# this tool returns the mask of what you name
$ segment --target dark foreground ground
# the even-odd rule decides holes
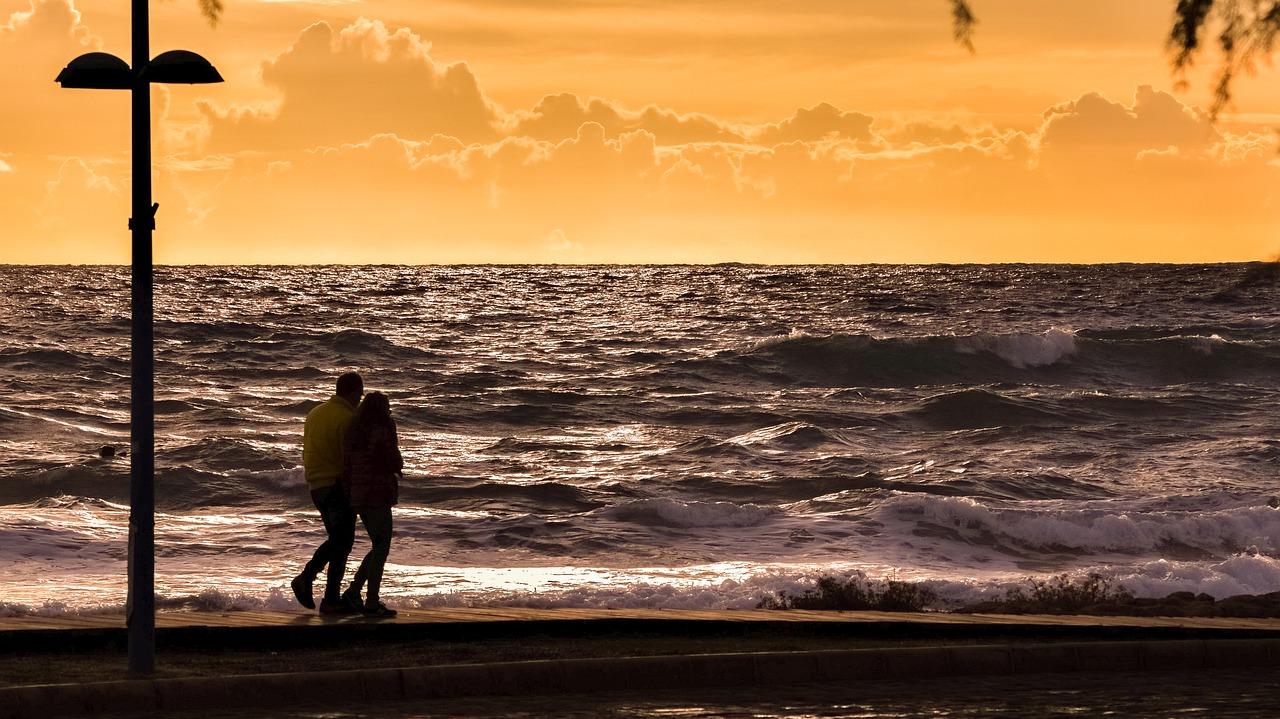
[[[590,694],[380,702],[329,703],[287,708],[230,710],[204,709],[200,711],[148,714],[153,719],[438,719],[444,717],[472,717],[476,719],[715,719],[806,719],[835,718],[880,719],[1024,717],[1040,719],[1078,719],[1082,717],[1122,717],[1128,719],[1269,719],[1280,715],[1280,668],[1193,672],[1136,672],[940,678],[927,680],[826,683],[805,683],[785,686],[714,688]],[[101,719],[133,719],[137,714],[104,714]]]
[[[443,609],[403,611],[393,620],[324,617],[312,612],[178,612],[157,614],[156,678],[211,677],[246,674],[315,672],[522,661],[758,652],[804,652],[932,646],[1069,642],[1280,638],[1280,619],[978,615],[903,612],[623,610]],[[129,680],[127,638],[122,617],[94,616],[0,618],[0,687],[41,684]]]
[[[497,719],[543,717],[645,719],[656,717],[749,717],[760,719],[815,717],[1197,717],[1280,717],[1280,621],[1261,619],[1186,619],[907,615],[878,613],[530,611],[461,610],[448,612],[408,612],[394,621],[329,621],[304,613],[162,617],[154,682],[130,681],[123,629],[109,619],[0,621],[0,716],[51,716],[61,713],[79,716],[235,719],[404,719],[464,716]],[[67,705],[72,687],[44,688],[35,685],[84,685],[100,682],[106,694]],[[720,655],[702,669],[716,672],[715,681],[685,681],[705,655]],[[529,674],[529,664],[552,664],[569,670]],[[685,656],[676,673],[652,665]],[[489,689],[459,688],[458,681],[490,683]],[[804,659],[825,654],[846,655],[846,660]],[[104,711],[98,704],[107,693],[117,696]],[[192,701],[192,692],[217,698]]]
[[[313,672],[520,661],[751,652],[806,651],[936,644],[930,639],[864,639],[780,630],[768,630],[744,635],[671,635],[628,632],[570,636],[545,634],[511,637],[480,637],[472,639],[389,641],[380,638],[350,639],[320,646],[279,649],[161,647],[157,653],[155,678],[206,677],[285,672]],[[0,653],[0,686],[130,680],[126,651],[122,646],[74,651]]]

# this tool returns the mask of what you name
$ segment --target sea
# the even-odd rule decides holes
[[[1220,597],[1280,591],[1280,289],[1274,262],[1200,265],[480,266],[177,266],[156,268],[156,589],[160,611],[297,610],[289,583],[325,536],[300,468],[303,417],[332,394],[335,377],[352,369],[391,399],[406,467],[382,598],[393,608],[476,607],[750,608],[780,592],[800,594],[822,575],[922,584],[942,611],[1061,576],[1073,581],[1094,574],[1141,597],[1187,591]],[[121,266],[0,266],[0,615],[124,612],[129,501],[130,275]],[[369,545],[360,531],[349,572]]]

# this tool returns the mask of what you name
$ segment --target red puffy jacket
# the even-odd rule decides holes
[[[398,481],[403,465],[395,426],[373,426],[368,433],[367,441],[349,443],[344,456],[344,471],[340,484],[351,506],[357,509],[365,507],[390,507],[398,503]]]

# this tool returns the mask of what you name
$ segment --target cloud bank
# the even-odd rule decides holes
[[[156,196],[162,207],[156,253],[161,262],[666,262],[1065,261],[1251,259],[1271,253],[1272,201],[1278,185],[1275,138],[1268,132],[1226,132],[1171,94],[1140,85],[1131,98],[1115,99],[1091,91],[1047,108],[1038,127],[1015,129],[957,114],[879,116],[818,99],[783,118],[749,121],[576,95],[553,87],[530,108],[503,108],[466,63],[436,61],[422,35],[363,17],[341,28],[322,21],[302,29],[290,46],[261,64],[261,83],[276,99],[246,104],[197,99],[186,122],[160,89]],[[9,132],[0,137],[0,214],[15,235],[37,241],[6,244],[7,261],[59,261],[62,252],[82,246],[83,261],[126,261],[127,165],[119,121],[103,100],[31,85],[19,105],[0,110]],[[35,0],[0,29],[0,67],[36,47],[59,64],[96,41],[69,0]],[[105,112],[113,121],[80,135],[50,119],[74,108]]]

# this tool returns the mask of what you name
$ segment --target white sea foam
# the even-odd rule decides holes
[[[758,350],[778,345],[786,342],[814,337],[815,335],[806,330],[798,329],[794,329],[785,334],[772,335],[752,342],[749,346],[749,350]]]
[[[885,566],[843,562],[818,564],[776,564],[722,563],[711,565],[625,569],[580,567],[412,567],[390,564],[382,595],[389,605],[400,608],[485,607],[657,609],[749,609],[781,592],[797,597],[814,586],[814,581],[823,574],[845,579],[856,576],[874,584],[894,580],[917,583],[935,593],[931,609],[948,610],[979,601],[1003,597],[1011,588],[1029,589],[1032,581],[1044,576],[1018,571],[969,571],[965,577],[923,571],[901,572]],[[1219,599],[1242,594],[1263,594],[1280,591],[1280,559],[1240,553],[1213,564],[1160,560],[1125,566],[1099,564],[1059,572],[1073,582],[1098,573],[1115,589],[1123,588],[1139,597],[1160,598],[1177,591],[1205,592]],[[284,580],[256,590],[207,586],[193,593],[160,592],[157,604],[159,611],[299,611]],[[0,617],[53,616],[68,614],[123,614],[123,603],[17,602],[0,603]]]
[[[1161,560],[1146,562],[1134,567],[1117,567],[1103,570],[1113,584],[1121,585],[1138,596],[1149,597],[1162,597],[1174,592],[1186,591],[1208,594],[1218,599],[1245,594],[1264,594],[1280,591],[1280,559],[1243,552],[1214,563]]]
[[[956,351],[965,354],[976,354],[980,352],[992,352],[1017,369],[1052,365],[1077,351],[1075,333],[1066,329],[1055,328],[1042,333],[978,334],[956,338]]]
[[[1192,348],[1197,352],[1206,356],[1210,356],[1219,347],[1231,343],[1216,333],[1208,337],[1200,336],[1190,338]]]
[[[681,567],[646,567],[630,569],[562,566],[540,567],[417,567],[389,564],[382,595],[389,605],[402,608],[491,607],[658,609],[750,609],[781,591],[796,596],[813,586],[815,578],[826,573],[846,578],[855,574],[877,581],[902,577],[887,567],[846,563],[830,564],[775,565],[731,562]],[[289,611],[299,609],[285,582],[255,590],[207,586],[190,594],[170,591],[161,592],[156,605],[160,611]],[[124,605],[90,605],[47,602],[43,604],[0,603],[0,616],[79,614],[122,614]],[[946,599],[939,605],[960,603],[959,597],[977,596],[974,586],[933,579],[924,576],[922,582],[942,589]]]
[[[996,508],[970,498],[921,495],[902,495],[885,502],[879,512],[951,527],[972,538],[987,532],[1001,542],[1009,542],[1019,547],[1054,551],[1109,552],[1137,554],[1152,553],[1166,547],[1185,547],[1219,555],[1250,548],[1267,553],[1280,553],[1280,510],[1264,505],[1236,507],[1206,511],[1160,511],[1118,506],[1107,502],[1088,502],[1072,508],[1046,504]]]

